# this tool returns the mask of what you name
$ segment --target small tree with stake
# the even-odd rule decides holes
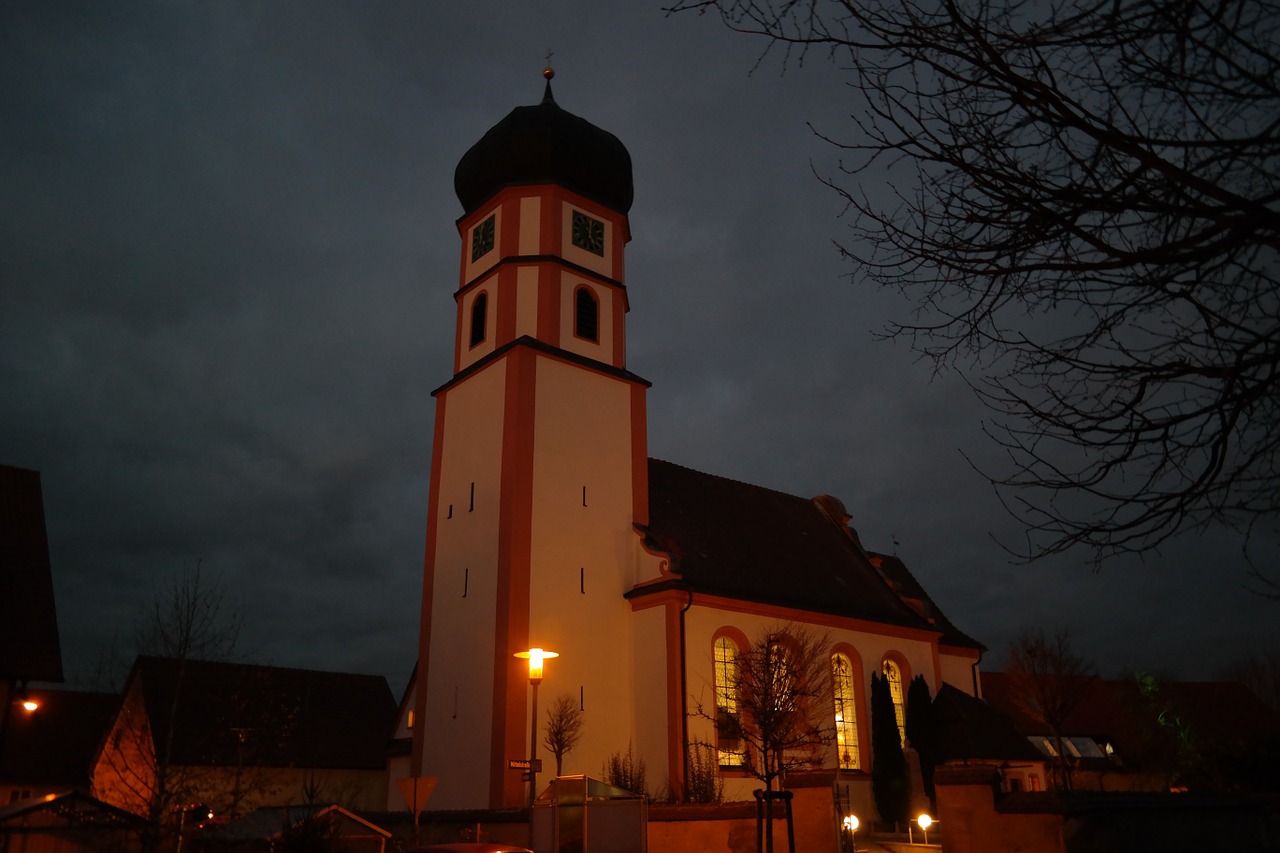
[[[556,699],[549,710],[545,731],[544,744],[555,757],[556,763],[556,776],[563,774],[563,757],[571,751],[581,738],[584,725],[583,712],[578,702],[568,693],[562,693]]]

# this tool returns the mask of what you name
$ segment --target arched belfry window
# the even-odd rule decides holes
[[[575,295],[575,333],[577,337],[592,341],[599,342],[599,303],[593,291],[589,287],[579,287]]]
[[[739,767],[745,762],[741,736],[737,692],[739,647],[730,637],[722,636],[715,641],[714,652],[714,674],[716,706],[716,734],[718,759],[720,767]]]
[[[481,292],[473,300],[471,309],[470,346],[474,346],[484,341],[486,336],[487,306],[487,293]]]
[[[883,674],[888,684],[893,702],[896,721],[901,741],[905,744],[905,707],[902,672],[900,666],[894,661],[890,659],[884,659],[882,667]]]
[[[832,672],[835,724],[838,765],[840,769],[859,769],[859,752],[857,726],[856,694],[852,662],[846,654],[837,653],[832,656]]]

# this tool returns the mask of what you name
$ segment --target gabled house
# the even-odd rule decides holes
[[[259,806],[324,801],[355,809],[382,808],[386,798],[385,750],[397,707],[385,677],[144,656],[137,658],[126,683],[117,712],[97,754],[93,770],[93,791],[100,799],[158,822],[177,820],[197,805],[220,820],[241,815]]]

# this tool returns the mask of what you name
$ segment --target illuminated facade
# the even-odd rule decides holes
[[[542,714],[554,698],[568,694],[584,713],[584,737],[565,758],[565,772],[598,775],[609,756],[629,750],[645,762],[650,786],[681,792],[691,744],[714,744],[729,799],[749,798],[753,782],[743,777],[731,723],[735,700],[726,689],[736,650],[779,623],[804,623],[830,639],[840,740],[830,748],[830,769],[855,776],[870,764],[867,701],[871,674],[891,658],[905,681],[922,673],[935,689],[945,681],[973,693],[980,646],[951,626],[896,559],[866,553],[835,498],[804,499],[694,471],[646,456],[646,381],[628,370],[625,344],[628,301],[624,259],[632,194],[630,159],[621,141],[555,105],[549,86],[541,105],[516,108],[467,152],[454,175],[462,208],[453,377],[437,390],[418,670],[402,707],[399,735],[414,741],[402,775],[438,778],[428,808],[516,807],[527,800],[527,784],[510,764],[529,755],[529,693],[525,663],[513,655],[534,645],[556,651],[541,686]]]

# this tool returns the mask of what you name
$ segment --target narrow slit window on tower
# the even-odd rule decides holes
[[[487,310],[487,293],[481,292],[472,301],[471,312],[470,346],[475,346],[485,340],[486,334]]]
[[[580,287],[577,291],[575,297],[575,333],[578,337],[588,340],[598,342],[599,338],[599,304],[592,290],[587,287]]]
[[[475,504],[475,485],[474,480],[470,486],[470,495],[469,512],[473,512]]]

